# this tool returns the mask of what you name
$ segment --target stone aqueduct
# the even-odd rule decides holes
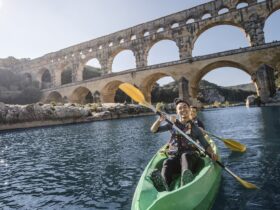
[[[195,100],[198,89],[197,84],[205,74],[218,67],[235,67],[245,71],[251,76],[258,88],[259,94],[267,94],[266,82],[255,77],[256,72],[264,63],[274,69],[280,66],[280,42],[266,44],[264,37],[264,25],[267,18],[274,12],[280,8],[280,0],[268,0],[260,2],[256,0],[217,0],[173,14],[101,37],[48,54],[38,58],[18,63],[14,67],[20,72],[40,81],[46,71],[51,75],[51,86],[42,90],[44,99],[53,100],[60,100],[66,97],[69,101],[82,103],[89,92],[94,93],[99,91],[102,102],[113,102],[118,85],[124,82],[129,82],[139,87],[143,92],[147,100],[151,100],[151,91],[154,84],[157,80],[165,76],[170,76],[175,80],[180,81],[179,96],[190,97]],[[244,32],[250,43],[250,47],[198,57],[192,57],[192,51],[196,40],[205,30],[218,25],[231,25],[239,28]],[[175,42],[179,50],[180,60],[151,66],[146,65],[148,54],[153,45],[162,40],[170,40]],[[112,64],[115,56],[123,50],[131,50],[135,56],[136,68],[118,73],[112,73]],[[103,75],[99,77],[83,81],[83,69],[90,59],[98,59]],[[67,69],[72,69],[72,84],[61,85],[61,73]],[[239,3],[248,3],[244,8],[237,8]]]

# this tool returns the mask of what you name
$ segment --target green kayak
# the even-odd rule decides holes
[[[191,182],[187,184],[180,188],[180,177],[175,178],[171,186],[172,189],[169,191],[158,192],[154,186],[150,174],[156,169],[161,170],[162,164],[167,157],[162,151],[164,147],[163,146],[156,154],[149,163],[145,169],[140,179],[136,189],[134,195],[132,203],[132,210],[192,210],[190,209],[202,210],[211,209],[212,206],[219,188],[221,177],[221,167],[214,163],[207,157],[203,157],[201,163],[201,169],[195,174],[195,178]],[[208,138],[208,140],[216,154],[219,154],[216,146],[211,139]]]

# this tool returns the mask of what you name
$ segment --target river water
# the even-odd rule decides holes
[[[0,209],[92,209],[129,210],[131,206],[132,196],[140,176],[146,165],[154,154],[169,138],[169,133],[152,134],[149,129],[156,116],[144,117],[61,126],[29,129],[10,132],[0,132]],[[229,167],[232,171],[245,180],[255,184],[261,189],[257,190],[246,190],[233,178],[224,171],[219,193],[213,207],[214,210],[227,210],[231,209],[238,210],[248,209],[257,210],[280,209],[280,107],[247,108],[243,107],[234,108],[216,109],[201,112],[200,117],[206,126],[207,130],[223,137],[232,138],[247,145],[247,152],[243,154],[232,153],[224,147],[223,142],[217,142],[221,152],[223,163]]]

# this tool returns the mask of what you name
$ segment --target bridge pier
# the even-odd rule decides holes
[[[81,64],[73,64],[73,70],[72,81],[74,82],[78,81],[82,81],[83,79],[83,65]]]
[[[257,88],[257,92],[258,96],[260,96],[262,102],[266,103],[268,101],[269,97],[273,97],[273,96],[276,92],[275,78],[274,75],[274,69],[269,66],[265,64],[262,64],[259,69],[252,75],[252,79],[255,84],[256,84]]]
[[[108,55],[101,55],[103,56],[99,56],[98,59],[100,63],[102,72],[104,74],[111,73],[112,71],[112,69],[113,57],[109,57]]]
[[[189,94],[189,82],[185,77],[181,77],[178,81],[178,82],[179,98],[183,99],[189,103],[191,105],[192,103],[191,98]]]
[[[179,37],[175,38],[175,39],[177,47],[178,45],[179,51],[179,55],[181,60],[184,59],[186,59],[192,57],[192,49],[191,44],[187,38],[183,37]]]
[[[104,94],[101,94],[100,99],[102,104],[103,103],[115,103],[114,99],[115,97],[115,91],[114,93],[110,93],[108,92]]]
[[[250,20],[243,23],[243,27],[244,27],[247,37],[250,37],[249,41],[250,39],[251,46],[255,46],[264,44],[265,43],[264,30],[263,31],[265,19],[256,14],[250,16]]]
[[[147,61],[147,57],[148,57],[146,53],[145,53],[143,49],[139,49],[138,51],[134,51],[134,55],[136,59],[136,68],[139,68],[147,66],[148,62]]]
[[[52,76],[53,75],[52,79],[53,83],[53,87],[57,87],[61,86],[61,71],[53,71],[53,72]]]

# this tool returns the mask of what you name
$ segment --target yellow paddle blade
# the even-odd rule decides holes
[[[259,189],[257,186],[244,180],[237,176],[234,177],[246,188],[249,189]]]
[[[142,92],[137,88],[131,84],[127,83],[124,83],[120,85],[119,88],[125,93],[129,96],[135,101],[139,103],[139,104],[149,108],[154,109],[148,102],[146,102],[145,98]]]
[[[203,131],[206,133],[209,135],[210,135],[224,142],[224,143],[227,147],[233,151],[241,152],[245,152],[246,150],[246,146],[232,139],[225,139],[215,135],[207,131]]]
[[[219,164],[217,165],[219,165],[224,169],[232,176],[242,185],[246,188],[249,189],[260,189],[257,186],[242,179],[235,174],[229,169],[220,162],[218,160],[215,162]]]
[[[246,150],[246,146],[242,144],[231,139],[222,139],[226,146],[233,151],[241,152],[245,152]]]
[[[133,100],[137,102],[141,105],[153,110],[156,114],[157,110],[151,104],[146,101],[144,96],[142,92],[139,89],[132,85],[128,83],[124,83],[119,86],[119,87],[122,91],[132,98]]]
[[[141,91],[134,86],[128,83],[123,83],[118,87],[129,96],[135,101],[139,103],[141,103],[145,102],[145,98]]]

